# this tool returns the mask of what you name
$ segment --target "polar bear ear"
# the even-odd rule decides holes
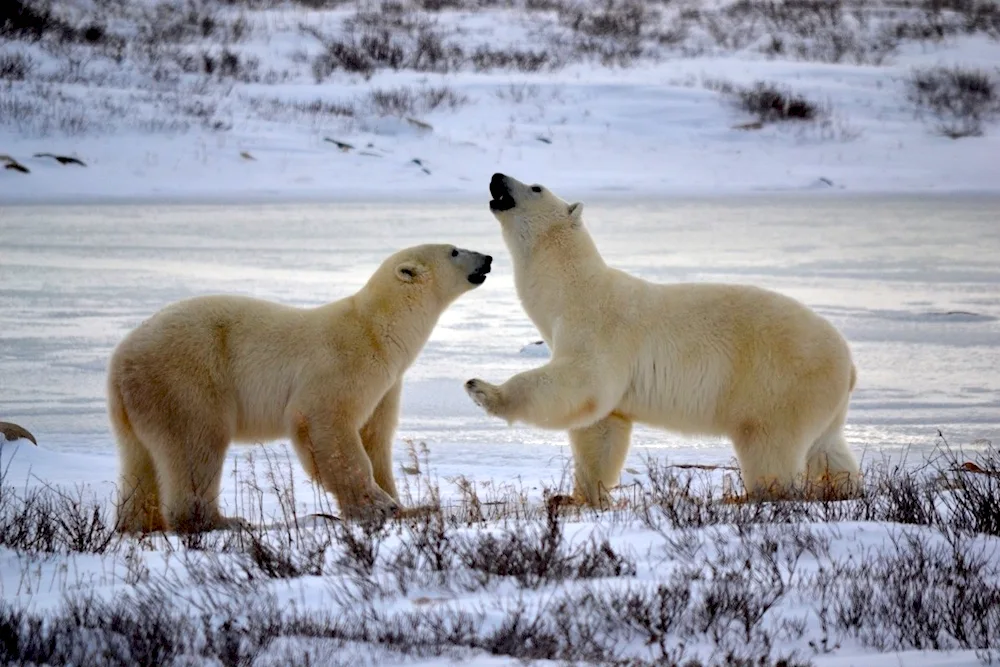
[[[575,202],[577,203],[570,204],[568,208],[568,212],[572,220],[574,225],[579,224],[582,218],[583,206],[582,202]]]
[[[397,278],[402,282],[411,283],[419,281],[426,272],[426,267],[414,261],[405,261],[396,266],[395,273]]]

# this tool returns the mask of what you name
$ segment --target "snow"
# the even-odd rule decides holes
[[[33,172],[0,171],[1,202],[372,200],[481,196],[483,177],[498,170],[583,192],[626,198],[684,194],[722,194],[829,189],[838,192],[996,192],[1000,187],[1000,134],[988,122],[985,136],[953,140],[935,132],[933,120],[916,113],[906,100],[904,80],[914,67],[953,64],[990,69],[1000,60],[1000,42],[979,34],[957,35],[938,42],[905,42],[880,66],[765,58],[753,50],[668,55],[616,69],[578,61],[550,73],[377,71],[368,81],[357,75],[337,75],[317,85],[306,64],[321,50],[317,40],[298,31],[300,22],[329,33],[348,13],[275,10],[244,15],[257,28],[246,41],[224,46],[257,58],[268,83],[219,82],[183,74],[176,84],[159,85],[140,70],[94,58],[72,68],[34,44],[10,42],[0,53],[28,53],[37,66],[29,81],[11,83],[6,90],[8,121],[0,123],[0,146]],[[784,85],[828,110],[821,122],[771,124],[755,132],[736,128],[751,119],[709,86],[714,81],[746,86],[760,80]],[[444,13],[435,20],[462,43],[500,48],[515,42],[546,48],[528,19],[516,12]],[[414,93],[444,86],[466,103],[384,116],[371,104],[371,92],[402,87]],[[318,101],[356,107],[359,113],[349,118],[293,110],[288,104]],[[87,167],[62,167],[48,158],[33,158],[38,151],[70,154],[85,160]],[[210,40],[177,47],[181,53],[218,53],[222,47]],[[355,151],[339,152],[326,137],[353,144]],[[14,113],[23,104],[35,105],[34,114]]]
[[[997,191],[1000,180],[997,134],[960,142],[935,135],[894,100],[901,95],[896,72],[845,71],[841,66],[813,67],[813,72],[731,59],[699,63],[701,76],[788,82],[846,109],[826,127],[767,127],[754,133],[733,128],[748,120],[722,103],[715,92],[673,83],[687,74],[674,63],[610,74],[582,72],[520,77],[508,84],[499,76],[455,75],[441,82],[475,101],[457,111],[435,111],[420,118],[435,129],[425,133],[396,118],[362,121],[349,130],[320,130],[304,125],[233,120],[233,130],[221,133],[192,130],[182,135],[124,135],[112,142],[99,135],[67,138],[3,137],[10,153],[21,156],[50,151],[69,153],[85,159],[88,168],[69,169],[34,157],[21,160],[34,174],[4,173],[0,179],[0,199],[9,203],[125,199],[167,200],[329,200],[445,196],[456,198],[482,192],[482,176],[498,170],[524,174],[531,181],[557,183],[588,192],[642,197],[657,193],[698,194],[810,189],[826,178],[833,189],[860,192]],[[382,150],[384,157],[340,153],[324,137]],[[382,87],[414,85],[412,76],[377,75],[372,84]],[[508,86],[530,86],[527,102],[499,98]],[[428,165],[429,175],[410,162],[416,158]],[[255,160],[242,159],[239,153],[248,152]]]
[[[428,478],[439,483],[444,504],[459,502],[463,477],[485,498],[516,490],[537,507],[544,487],[567,487],[572,463],[565,436],[486,418],[462,391],[463,380],[477,376],[495,382],[545,362],[548,351],[517,302],[508,254],[486,206],[488,177],[496,170],[545,184],[567,199],[586,203],[585,219],[608,263],[649,280],[748,282],[799,298],[838,325],[850,342],[860,372],[846,435],[864,462],[887,460],[918,468],[945,440],[969,459],[1000,440],[1000,159],[1000,131],[988,125],[984,136],[948,140],[904,102],[903,79],[914,66],[958,64],[992,68],[1000,59],[1000,41],[977,34],[903,45],[880,65],[768,59],[747,50],[673,54],[617,69],[579,61],[552,72],[376,72],[369,80],[343,74],[315,84],[307,67],[320,46],[297,31],[300,21],[332,31],[347,12],[309,12],[286,7],[247,15],[258,29],[238,48],[287,76],[274,83],[221,83],[182,78],[175,93],[149,86],[141,72],[95,60],[80,81],[66,76],[64,60],[26,41],[0,43],[0,53],[28,52],[38,64],[37,80],[7,83],[0,93],[0,112],[33,98],[40,113],[17,119],[0,115],[0,149],[32,170],[29,175],[0,169],[0,419],[29,428],[39,442],[0,442],[4,489],[68,488],[110,506],[118,468],[103,395],[109,353],[126,332],[165,304],[192,295],[227,291],[311,307],[352,293],[387,254],[410,243],[447,242],[494,255],[494,271],[483,286],[459,299],[445,315],[406,378],[395,450],[397,480],[417,496]],[[80,554],[40,557],[0,547],[0,588],[4,601],[40,611],[58,609],[68,591],[112,596],[133,589],[121,557]],[[768,618],[767,627],[806,615],[805,639],[788,642],[820,667],[979,665],[975,651],[876,651],[851,640],[829,653],[812,654],[806,643],[820,632],[810,601],[789,596]],[[747,86],[760,79],[784,84],[829,108],[824,123],[768,125],[754,132],[734,128],[749,120],[707,84],[719,80]],[[682,562],[668,556],[664,535],[610,513],[566,520],[566,533],[575,545],[598,535],[635,557],[639,585],[664,581]],[[238,480],[276,466],[296,484],[299,515],[328,510],[328,500],[314,493],[288,446],[276,443],[230,450],[221,499],[227,513],[250,516],[256,509]],[[621,484],[649,483],[647,459],[672,464],[734,465],[728,443],[637,427]],[[573,586],[524,591],[505,581],[492,590],[464,593],[418,581],[408,596],[384,602],[388,610],[483,609],[491,623],[518,600],[537,604]],[[899,535],[912,530],[937,544],[937,531],[874,521],[806,525],[832,541],[831,554],[892,553]],[[459,31],[470,44],[533,45],[537,29],[514,11],[443,13],[438,21]],[[468,103],[415,114],[423,125],[372,110],[371,91],[401,86],[417,91],[445,85]],[[325,576],[267,582],[257,594],[311,609],[344,611]],[[131,555],[155,573],[173,573],[183,551],[174,537]],[[192,103],[211,103],[224,129],[211,130],[176,117],[177,100],[190,93]],[[706,558],[740,544],[728,526],[692,531]],[[296,110],[289,103],[319,101],[361,108],[352,119]],[[983,534],[968,549],[988,554],[995,582],[1000,541]],[[280,498],[267,491],[255,519],[282,522]],[[455,658],[480,666],[516,664],[510,659],[476,653]],[[717,495],[733,471],[720,467],[703,480]],[[829,564],[807,557],[796,574],[803,582]],[[88,166],[62,166],[36,152],[76,155]],[[66,134],[58,121],[76,118],[85,130]],[[357,659],[372,647],[347,647],[341,653]],[[445,659],[408,659],[405,664],[445,665]],[[394,664],[398,656],[372,657],[376,664]],[[327,137],[356,146],[342,152]],[[182,580],[185,596],[199,588]]]

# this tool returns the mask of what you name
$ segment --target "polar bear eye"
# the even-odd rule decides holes
[[[459,254],[457,249],[452,249],[451,254],[452,257],[457,257],[458,255]]]
[[[536,185],[531,187],[531,191],[538,193],[542,192],[542,187]]]

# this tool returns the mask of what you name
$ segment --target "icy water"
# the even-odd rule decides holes
[[[130,328],[169,302],[197,294],[229,291],[310,307],[347,295],[358,288],[387,254],[406,245],[443,241],[495,255],[494,269],[484,286],[462,297],[442,318],[432,338],[407,377],[397,447],[408,439],[426,442],[441,474],[468,474],[499,479],[559,477],[568,457],[565,434],[507,425],[482,415],[462,391],[463,380],[475,376],[498,382],[519,371],[544,363],[544,356],[520,351],[539,337],[517,302],[508,254],[485,202],[467,205],[389,203],[226,206],[211,205],[0,207],[0,419],[28,426],[47,450],[94,457],[111,472],[114,453],[105,415],[103,374],[112,348]],[[1000,197],[870,197],[859,199],[797,195],[762,195],[755,198],[588,204],[584,217],[608,263],[650,280],[748,282],[802,299],[834,322],[850,341],[860,373],[847,435],[859,454],[874,456],[934,448],[939,428],[953,445],[974,446],[977,439],[1000,439]],[[683,438],[659,430],[637,429],[631,463],[647,455],[718,464],[731,458],[729,447],[715,439]]]

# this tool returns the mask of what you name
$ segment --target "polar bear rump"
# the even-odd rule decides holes
[[[583,204],[564,201],[542,185],[528,185],[501,173],[490,180],[490,207],[512,257],[515,283],[521,304],[553,352],[548,364],[514,376],[499,386],[477,378],[465,383],[470,397],[491,415],[544,428],[568,430],[574,456],[576,497],[595,506],[607,501],[607,490],[616,485],[628,451],[633,423],[644,423],[684,433],[727,436],[734,445],[745,486],[752,497],[771,498],[802,494],[839,498],[853,496],[860,488],[859,467],[842,434],[856,373],[846,341],[830,323],[803,304],[782,294],[746,285],[688,283],[665,285],[648,282],[607,266],[582,220]]]
[[[392,514],[399,508],[391,461],[392,441],[397,423],[403,374],[421,350],[442,312],[459,296],[483,283],[490,268],[491,257],[440,243],[404,249],[386,259],[357,294],[316,308],[296,308],[244,296],[220,295],[197,297],[169,305],[129,333],[115,349],[108,368],[109,415],[117,443],[121,467],[118,527],[124,531],[171,530],[193,532],[227,527],[240,523],[219,513],[218,499],[226,452],[232,441],[261,442],[288,437],[307,472],[336,498],[343,514],[349,517]]]

